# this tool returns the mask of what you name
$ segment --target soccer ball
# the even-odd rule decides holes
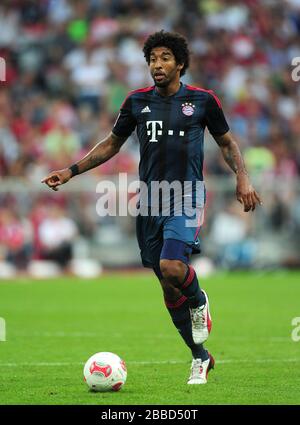
[[[118,355],[110,352],[99,352],[90,357],[87,361],[84,367],[84,380],[90,389],[97,392],[118,391],[125,384],[127,376],[127,371],[125,363]]]

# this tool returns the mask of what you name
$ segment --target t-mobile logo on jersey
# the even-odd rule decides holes
[[[147,131],[147,135],[152,137],[151,138],[149,141],[150,142],[158,142],[157,137],[157,136],[161,136],[163,133],[163,121],[146,121]],[[168,130],[167,134],[171,136],[174,135],[174,131],[172,130]],[[182,137],[184,136],[185,132],[183,131],[179,131],[179,136]]]

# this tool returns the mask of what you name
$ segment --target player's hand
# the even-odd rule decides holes
[[[256,209],[255,208],[257,204],[262,205],[262,202],[259,195],[258,194],[252,186],[247,175],[247,174],[242,173],[237,175],[237,180],[236,195],[237,199],[244,207],[244,212],[252,211]]]
[[[58,191],[58,186],[64,184],[68,182],[72,176],[72,173],[70,169],[66,168],[61,170],[51,172],[50,174],[42,179],[41,182],[46,184],[52,189],[55,191]]]

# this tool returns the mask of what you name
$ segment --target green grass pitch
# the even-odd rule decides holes
[[[6,320],[6,342],[0,342],[0,404],[73,404],[120,405],[157,404],[168,405],[177,404],[194,405],[219,404],[300,404],[300,343],[292,340],[292,319],[300,316],[300,272],[273,272],[265,273],[237,272],[216,275],[200,280],[209,295],[213,325],[212,332],[206,346],[216,359],[215,370],[211,371],[207,385],[188,386],[186,382],[190,371],[191,356],[174,327],[164,306],[160,287],[155,277],[147,273],[136,274],[124,273],[107,274],[96,280],[87,280],[67,278],[41,281],[23,280],[0,283],[0,316]],[[83,363],[97,351],[112,351],[123,357],[128,367],[127,385],[118,393],[91,393],[83,381]]]

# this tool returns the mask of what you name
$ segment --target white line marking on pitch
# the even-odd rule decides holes
[[[11,333],[11,336],[16,337],[44,337],[46,338],[55,337],[85,338],[103,336],[103,333],[99,332],[81,332],[77,331],[71,332],[58,331],[54,332],[46,332],[48,331],[40,332],[17,332]],[[291,341],[291,337],[273,336],[268,337],[255,337],[256,341],[259,340],[266,342],[278,342],[278,343]],[[231,336],[224,338],[228,341],[232,340],[235,341],[245,341],[245,342],[253,340],[254,338],[249,337],[237,336]],[[177,334],[171,335],[161,334],[151,335],[151,338],[166,339],[177,339]],[[109,337],[114,337],[116,338],[123,337],[123,334],[119,333],[111,333]]]
[[[22,366],[31,367],[44,367],[52,366],[56,367],[65,366],[75,366],[84,365],[83,362],[30,362],[17,363],[11,362],[9,363],[0,363],[0,367],[18,367]],[[229,359],[220,360],[216,359],[217,364],[243,363],[275,363],[282,362],[282,359]],[[163,364],[186,364],[190,361],[168,360],[163,361],[126,361],[126,364],[145,365],[150,365],[154,364],[158,365]],[[283,361],[291,363],[300,362],[300,358],[293,358],[289,359],[286,359]]]

